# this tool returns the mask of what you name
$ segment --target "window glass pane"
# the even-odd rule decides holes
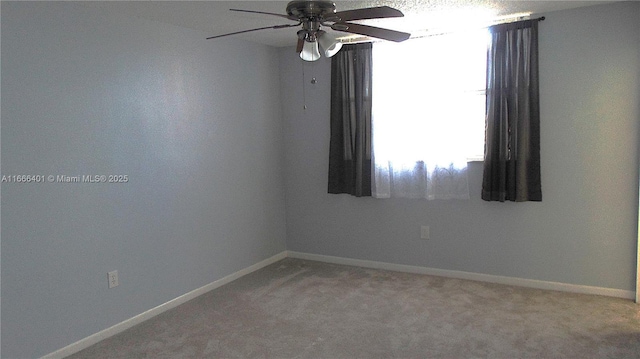
[[[476,157],[483,154],[484,140],[485,91],[487,45],[489,38],[488,30],[484,30],[433,36],[396,43],[388,42],[374,43],[373,51],[373,124],[376,161],[400,161],[408,163],[446,157]]]

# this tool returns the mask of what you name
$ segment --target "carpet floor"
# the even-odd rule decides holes
[[[287,258],[201,296],[69,357],[74,359],[125,358],[640,358],[640,306],[629,300],[599,296],[568,293],[339,265]]]

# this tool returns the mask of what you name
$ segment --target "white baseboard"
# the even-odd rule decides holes
[[[192,291],[182,295],[167,302],[108,328],[42,357],[42,359],[62,358],[71,355],[99,342],[122,332],[134,326],[152,318],[175,307],[219,287],[224,285],[250,273],[274,263],[287,257],[287,251],[282,252],[260,262],[243,269]]]
[[[337,264],[421,274],[502,284],[541,289],[624,298],[633,300],[636,292],[624,290],[562,283],[483,274],[460,271],[430,268],[340,257],[304,253],[292,251],[284,251],[269,258],[180,296],[149,310],[51,353],[46,355],[42,359],[62,358],[78,352],[117,334],[199,296],[257,270],[288,257]]]
[[[447,270],[416,266],[405,265],[382,262],[312,254],[291,251],[287,251],[287,257],[318,261],[337,264],[363,267],[429,275],[494,283],[540,289],[586,294],[600,295],[604,296],[615,297],[634,300],[635,296],[635,292],[626,290],[598,287],[528,279],[484,274],[452,270]]]

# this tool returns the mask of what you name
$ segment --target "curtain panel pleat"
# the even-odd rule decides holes
[[[540,166],[540,127],[538,61],[538,20],[527,20],[513,23],[490,26],[491,38],[487,61],[486,124],[485,153],[482,192],[482,199],[488,201],[542,201]]]
[[[371,195],[371,113],[372,69],[371,65],[372,43],[363,43],[343,46],[340,52],[333,56],[331,62],[331,105],[330,124],[331,128],[328,191],[333,194],[346,193],[358,197]]]

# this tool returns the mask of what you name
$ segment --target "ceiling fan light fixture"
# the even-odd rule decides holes
[[[300,57],[302,60],[309,61],[314,61],[318,60],[321,56],[320,51],[319,53],[318,42],[316,41],[304,41],[303,49],[300,53]]]
[[[318,37],[318,41],[320,45],[324,51],[324,55],[327,57],[331,57],[337,53],[341,49],[342,45],[336,38],[330,35],[323,31]]]

